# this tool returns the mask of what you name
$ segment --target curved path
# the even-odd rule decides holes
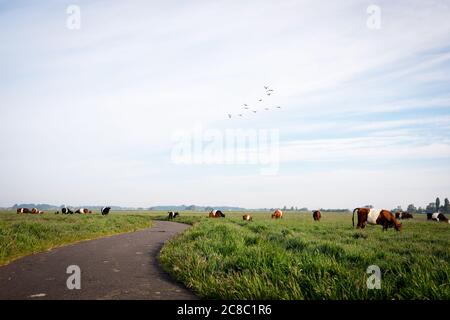
[[[198,299],[195,295],[180,284],[173,281],[161,268],[158,263],[157,258],[164,242],[186,229],[188,225],[178,223],[162,221],[155,221],[154,227],[132,233],[117,235],[79,243],[62,247],[49,251],[25,257],[0,268],[0,300],[15,299],[166,299]],[[72,265],[80,266],[81,273],[81,290],[69,290],[66,283],[71,274],[66,274],[67,268]]]

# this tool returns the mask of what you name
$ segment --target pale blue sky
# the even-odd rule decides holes
[[[22,202],[145,206],[165,204],[234,205],[249,207],[305,206],[310,207],[355,207],[367,204],[388,208],[413,202],[423,206],[437,197],[450,197],[450,1],[251,1],[0,1],[0,207]],[[280,159],[278,175],[266,176],[260,174],[260,165],[176,165],[171,160],[174,130],[191,130],[196,122],[206,129],[276,129],[280,136]],[[242,112],[242,103],[255,104],[267,83],[276,91],[269,104],[282,106],[282,110],[249,114],[239,119],[228,119],[227,114]],[[371,3],[381,7],[381,30],[371,30],[366,26],[367,8]],[[73,4],[81,8],[81,30],[66,28],[67,6]]]

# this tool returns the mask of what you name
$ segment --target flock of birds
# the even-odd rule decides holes
[[[259,98],[258,101],[257,105],[258,105],[256,108],[247,104],[246,103],[242,105],[242,109],[247,110],[249,110],[255,114],[259,111],[268,111],[272,109],[281,109],[281,107],[280,106],[268,107],[262,107],[263,98]],[[273,89],[268,86],[264,86],[266,96],[269,97],[275,92]],[[242,117],[245,115],[242,113],[232,114],[228,113],[228,118],[231,119],[234,117]]]

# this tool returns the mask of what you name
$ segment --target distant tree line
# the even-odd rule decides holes
[[[449,214],[450,212],[450,203],[447,197],[444,199],[444,203],[442,205],[439,197],[438,196],[434,202],[430,202],[425,208],[419,206],[417,209],[414,205],[415,204],[409,204],[405,212],[412,213],[410,214],[415,213],[422,214],[440,212],[447,214]],[[404,211],[401,206],[399,206],[391,211],[395,212],[400,211]]]

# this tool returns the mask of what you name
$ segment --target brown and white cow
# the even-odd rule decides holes
[[[225,215],[219,210],[213,210],[209,213],[209,217],[212,218],[218,218],[223,217],[224,219]]]
[[[17,214],[28,213],[30,213],[30,210],[27,208],[18,208],[17,210]]]
[[[80,214],[90,214],[93,212],[85,208],[81,208],[77,210],[76,209],[75,213]]]
[[[315,210],[314,212],[313,210],[313,217],[314,221],[320,221],[321,217],[321,212],[319,210]]]
[[[431,215],[431,220],[440,222],[449,223],[450,223],[450,220],[441,213],[437,212]]]
[[[252,216],[250,214],[246,214],[244,215],[243,216],[243,220],[246,221],[252,221]]]
[[[353,213],[352,221],[354,227],[354,216],[356,211],[358,221],[357,228],[364,229],[367,223],[374,225],[378,224],[383,226],[383,231],[387,230],[389,226],[390,227],[394,227],[397,231],[401,231],[402,226],[397,220],[394,215],[390,211],[381,209],[363,208],[354,208]]]
[[[272,219],[274,218],[276,219],[283,218],[283,212],[281,210],[277,209],[272,215],[271,217]]]

